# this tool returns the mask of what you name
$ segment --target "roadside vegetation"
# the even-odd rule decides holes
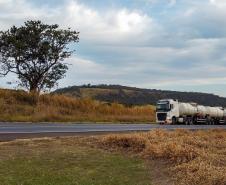
[[[155,130],[149,132],[126,134],[111,134],[102,136],[42,138],[38,139],[26,139],[4,142],[0,142],[0,178],[1,184],[8,185],[24,184],[35,185],[65,185],[63,184],[74,185],[78,184],[87,185],[155,185],[222,185],[226,185],[226,130],[193,131],[179,130],[173,131]]]
[[[149,175],[149,171],[143,160],[136,158],[121,155],[116,153],[112,153],[96,148],[92,147],[80,138],[76,137],[70,137],[66,138],[56,138],[50,139],[46,138],[42,139],[35,139],[19,140],[8,142],[0,142],[0,184],[5,185],[152,185],[151,180]]]
[[[125,106],[121,104],[115,103],[107,103],[94,100],[87,98],[77,98],[69,97],[62,95],[58,95],[44,94],[39,97],[38,104],[36,98],[31,94],[24,91],[16,90],[12,90],[0,89],[0,121],[10,121],[45,122],[154,122],[155,118],[155,110],[153,106]]]
[[[136,155],[148,161],[165,161],[168,166],[169,164],[168,172],[175,184],[180,185],[226,185],[226,130],[194,131],[179,130],[173,131],[156,130],[147,133],[142,133],[118,135],[112,135],[106,136],[101,140],[100,145],[104,149],[112,151],[120,151],[125,153],[128,155]]]

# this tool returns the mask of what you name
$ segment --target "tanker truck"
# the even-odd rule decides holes
[[[185,125],[194,124],[225,124],[226,122],[226,109],[225,109],[221,107],[214,107],[199,105],[195,103],[187,103],[179,102],[178,100],[170,99],[162,99],[164,100],[160,100],[157,102],[156,111],[156,119],[157,123],[162,124],[187,124]]]

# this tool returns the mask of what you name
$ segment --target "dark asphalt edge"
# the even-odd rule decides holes
[[[28,139],[41,138],[48,137],[53,138],[51,137],[59,138],[57,137],[75,136],[93,136],[100,135],[115,134],[132,133],[143,132],[147,132],[150,130],[131,130],[127,131],[104,131],[86,132],[52,132],[34,133],[1,133],[0,136],[0,142],[5,142],[12,141],[18,139]]]
[[[155,122],[90,122],[92,121],[88,122],[89,121],[85,122],[14,122],[0,121],[0,125],[15,125],[13,124],[17,125],[21,124],[32,125],[38,125],[36,124],[45,125],[100,125],[98,124],[103,125],[128,125],[132,124],[137,125],[135,124],[142,125],[159,125]]]
[[[152,128],[152,129],[129,130],[113,131],[99,131],[73,132],[60,132],[62,131],[56,132],[33,132],[9,133],[0,133],[0,142],[13,141],[11,140],[22,139],[42,138],[44,137],[56,137],[75,136],[91,136],[100,135],[115,134],[132,133],[143,132],[147,132],[152,130],[159,129],[159,128]],[[205,130],[212,130],[221,129],[226,130],[226,128],[186,128],[186,130],[194,131]],[[164,130],[171,131],[178,129],[185,129],[183,128],[171,128],[163,129],[165,128],[160,128]]]

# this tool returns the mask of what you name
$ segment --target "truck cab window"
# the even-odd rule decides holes
[[[171,110],[175,107],[174,106],[172,103],[170,106]]]
[[[170,105],[169,102],[160,102],[162,103],[158,103],[157,106],[157,110],[162,111],[168,111],[170,109]]]

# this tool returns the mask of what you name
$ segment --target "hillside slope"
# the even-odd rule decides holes
[[[199,104],[210,106],[221,106],[226,107],[226,98],[211,94],[194,92],[187,92],[167,91],[151,89],[142,89],[133,87],[129,87],[117,85],[99,85],[93,86],[89,85],[83,86],[73,86],[56,90],[54,93],[68,95],[66,96],[81,97],[87,97],[102,101],[109,102],[116,102],[121,103],[127,105],[145,105],[150,104],[155,105],[158,100],[168,98],[177,99],[184,102],[195,102]]]

